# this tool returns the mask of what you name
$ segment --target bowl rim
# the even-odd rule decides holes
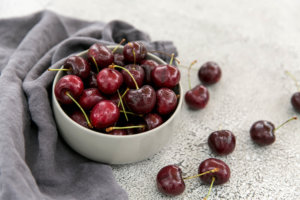
[[[171,116],[159,126],[153,129],[143,132],[137,134],[127,135],[112,135],[94,130],[92,130],[82,126],[70,118],[62,108],[58,101],[57,100],[54,92],[55,86],[58,81],[58,78],[63,71],[58,71],[55,76],[52,82],[52,95],[53,103],[56,104],[57,108],[59,112],[63,113],[63,116],[74,125],[83,131],[87,131],[86,132],[85,134],[89,134],[109,138],[114,138],[118,139],[121,138],[128,139],[132,138],[145,137],[150,134],[152,134],[170,123],[174,117],[178,114],[182,106],[183,100],[183,92],[181,84],[181,82],[178,83],[178,90],[180,95],[179,98],[176,109],[175,110]],[[151,53],[147,52],[147,56],[149,56],[151,60],[152,59],[154,58],[163,64],[167,64],[167,63],[157,56]],[[89,50],[85,50],[74,55],[78,56],[84,56],[87,52]],[[119,45],[107,45],[107,48],[112,49]],[[123,48],[122,44],[119,48]],[[63,66],[59,67],[63,69]]]

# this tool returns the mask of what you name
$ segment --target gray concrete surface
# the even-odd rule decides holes
[[[219,83],[209,88],[211,97],[207,107],[200,111],[190,111],[185,104],[181,114],[183,119],[170,143],[159,153],[147,160],[132,165],[112,166],[117,180],[128,193],[130,199],[171,199],[160,194],[155,187],[155,177],[160,168],[168,164],[179,163],[185,175],[195,174],[200,162],[209,157],[216,157],[222,159],[230,166],[232,173],[230,181],[224,185],[214,187],[209,199],[268,199],[272,200],[277,199],[295,200],[300,199],[300,121],[294,121],[277,132],[277,139],[273,145],[262,148],[255,145],[251,142],[249,135],[249,129],[253,122],[262,119],[266,119],[278,124],[295,115],[299,117],[293,110],[290,103],[290,97],[296,90],[294,82],[283,72],[288,69],[300,80],[300,11],[300,0],[278,1],[267,0],[259,1],[236,0],[210,1],[201,0],[179,1],[154,1],[122,0],[118,1],[102,0],[72,1],[50,0],[1,0],[0,13],[0,18],[25,15],[46,8],[68,16],[91,20],[109,21],[113,19],[122,19],[149,33],[153,40],[172,40],[178,48],[182,64],[187,65],[194,60],[199,60],[192,73],[192,86],[199,83],[195,73],[201,64],[209,60],[217,61],[223,69],[223,77]],[[235,150],[231,155],[223,157],[215,156],[209,149],[206,143],[207,138],[210,132],[220,128],[232,130],[237,138],[237,145]],[[201,183],[198,179],[186,181],[186,191],[180,196],[173,199],[202,199],[208,191],[209,187]],[[182,82],[185,90],[188,90],[187,70],[182,68]]]

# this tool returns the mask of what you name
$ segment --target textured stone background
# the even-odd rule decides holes
[[[184,105],[181,115],[183,119],[170,143],[162,151],[146,161],[133,164],[113,167],[116,178],[123,188],[128,191],[130,199],[171,199],[158,193],[155,186],[155,177],[160,168],[166,165],[179,162],[186,176],[197,173],[197,169],[200,162],[209,157],[216,157],[209,149],[206,143],[209,133],[221,127],[233,131],[237,138],[237,145],[235,151],[229,156],[219,158],[223,160],[230,166],[232,173],[230,181],[224,185],[214,187],[210,199],[280,199],[295,200],[300,199],[300,121],[294,121],[277,132],[277,140],[272,146],[262,148],[255,145],[250,141],[249,129],[253,122],[262,119],[270,120],[276,125],[295,115],[299,117],[293,110],[290,103],[290,97],[296,90],[294,82],[284,74],[284,70],[289,70],[300,80],[300,0],[281,1],[267,0],[250,1],[246,0],[223,0],[217,1],[195,0],[176,2],[171,0],[157,1],[122,0],[118,1],[104,0],[69,1],[55,0],[0,0],[0,18],[19,16],[43,9],[49,9],[64,15],[90,20],[99,20],[108,22],[113,19],[122,19],[149,33],[153,40],[172,40],[178,48],[181,63],[187,65],[197,58],[198,62],[192,74],[192,85],[199,84],[196,73],[201,64],[209,60],[217,61],[223,69],[223,77],[218,84],[209,88],[211,97],[207,107],[200,111],[191,111]],[[186,191],[180,196],[173,199],[202,199],[208,191],[209,187],[201,183],[198,179],[186,181]],[[181,68],[184,89],[188,89],[186,68]]]

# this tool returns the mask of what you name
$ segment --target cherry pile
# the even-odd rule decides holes
[[[180,72],[177,67],[172,65],[173,55],[169,64],[159,64],[153,60],[146,59],[147,51],[142,42],[129,42],[124,47],[122,53],[114,53],[119,46],[112,50],[101,44],[97,43],[93,45],[88,49],[86,58],[75,56],[71,56],[66,59],[61,70],[66,71],[67,74],[60,78],[55,87],[55,95],[65,112],[76,122],[84,127],[114,135],[128,135],[142,132],[153,129],[159,126],[171,116],[177,106],[178,100],[178,86],[180,79]]]

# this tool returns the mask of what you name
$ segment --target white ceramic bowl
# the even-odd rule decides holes
[[[64,71],[59,71],[54,78],[52,89],[52,102],[54,114],[58,128],[65,141],[78,153],[92,160],[110,164],[125,164],[140,161],[148,158],[155,154],[163,147],[164,147],[171,137],[178,121],[183,100],[183,93],[180,83],[175,92],[180,95],[177,107],[172,116],[160,126],[156,128],[139,134],[122,136],[114,135],[109,135],[85,128],[75,122],[63,111],[54,94],[54,88],[58,80],[64,75]],[[164,64],[165,62],[152,54],[148,53],[146,58],[154,60],[159,63]],[[85,58],[87,50],[78,55]],[[121,53],[123,48],[121,46],[117,52]],[[116,46],[109,46],[110,50]]]

